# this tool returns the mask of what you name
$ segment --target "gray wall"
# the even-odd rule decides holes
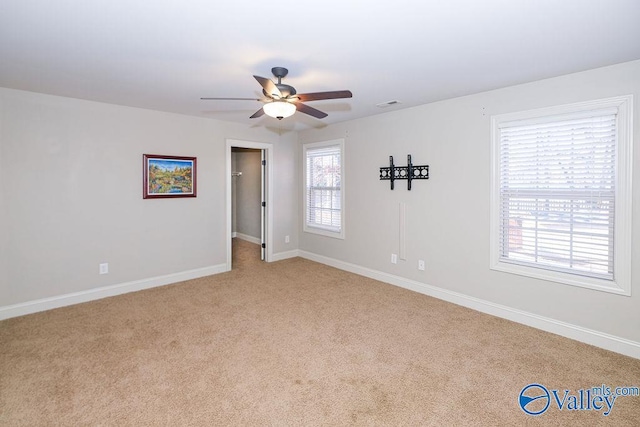
[[[491,115],[629,94],[634,94],[634,135],[635,139],[633,197],[633,259],[640,260],[640,172],[639,130],[640,60],[614,66],[473,95],[342,123],[300,133],[300,143],[345,138],[346,239],[341,240],[300,232],[300,249],[306,251],[546,317],[640,342],[640,261],[634,264],[632,274],[632,297],[622,296],[489,270],[490,119]],[[378,180],[379,167],[388,165],[388,156],[393,155],[397,165],[406,165],[406,154],[412,154],[414,164],[430,164],[430,180],[414,182],[412,191],[406,191],[406,181],[397,182],[395,191],[390,191],[388,182]],[[394,265],[390,263],[390,254],[399,251],[399,205],[402,201],[407,207],[407,260]],[[426,260],[426,271],[417,271],[417,259]]]
[[[278,206],[274,206],[274,253],[289,251],[291,245],[284,245],[284,234],[297,234],[297,219],[291,224],[298,211],[297,186],[292,180],[280,178],[280,167],[287,169],[282,176],[287,177],[296,161],[295,134],[278,134],[262,126],[252,128],[232,123],[6,89],[0,89],[0,282],[0,307],[30,301],[207,267],[224,265],[226,261],[225,191],[226,179],[225,154],[227,138],[274,143],[274,177]],[[142,153],[197,156],[198,198],[142,200]],[[98,263],[109,262],[110,273],[98,276]]]
[[[4,156],[4,151],[1,136],[0,138],[0,232],[4,233],[8,220],[7,205],[5,201],[5,192],[3,188],[9,185],[8,176],[4,171],[4,164],[3,160]],[[5,283],[7,283],[8,277],[8,239],[4,234],[0,234],[0,286]],[[2,120],[0,115],[0,136],[2,133]],[[0,306],[4,305],[0,298]]]
[[[236,163],[234,171],[242,172],[241,176],[233,178],[233,183],[235,187],[235,212],[236,226],[234,230],[237,232],[260,240],[261,233],[261,151],[253,149],[235,149],[232,155],[235,159]]]

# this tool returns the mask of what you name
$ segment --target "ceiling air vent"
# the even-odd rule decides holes
[[[401,102],[397,100],[392,100],[390,101],[383,102],[375,105],[378,107],[381,108],[386,108],[393,105],[400,104]]]

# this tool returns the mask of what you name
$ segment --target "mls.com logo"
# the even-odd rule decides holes
[[[519,405],[524,412],[530,415],[541,415],[549,408],[551,401],[551,396],[548,390],[543,386],[539,384],[529,384],[521,390],[519,397]]]
[[[580,389],[573,392],[567,389],[560,390],[556,389],[549,390],[544,385],[533,383],[524,387],[520,392],[518,402],[520,407],[526,414],[535,416],[543,414],[552,406],[561,411],[565,410],[570,411],[598,411],[604,416],[608,416],[611,412],[616,402],[617,398],[627,396],[640,397],[640,387],[636,386],[611,387],[604,384],[593,387]]]

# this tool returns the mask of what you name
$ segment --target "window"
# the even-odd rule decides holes
[[[546,109],[492,117],[492,130],[491,259],[492,269],[574,285],[630,295],[631,253],[631,144],[632,98],[628,96]]]
[[[344,200],[343,185],[344,181],[343,164],[343,157],[344,143],[342,139],[324,142],[307,144],[303,145],[305,185],[305,212],[304,231],[339,238],[344,238],[343,216]]]

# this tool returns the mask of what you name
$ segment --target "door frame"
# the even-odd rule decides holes
[[[266,208],[265,213],[266,219],[261,226],[266,243],[265,262],[271,262],[273,257],[273,244],[272,240],[273,230],[273,217],[272,212],[273,208],[272,197],[273,193],[272,189],[273,179],[272,175],[273,167],[273,144],[231,139],[226,139],[226,227],[226,271],[232,270],[232,174],[231,155],[233,147],[256,149],[264,150],[266,162],[265,176],[266,180],[262,186],[266,194],[265,195]]]

